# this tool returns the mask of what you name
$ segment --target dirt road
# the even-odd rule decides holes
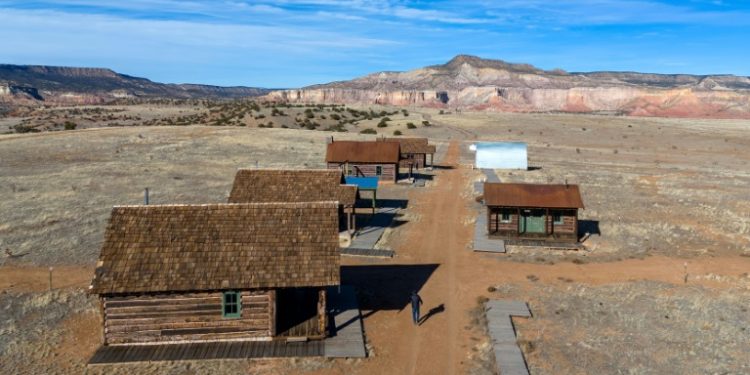
[[[350,258],[342,259],[342,281],[357,286],[360,292],[367,338],[371,348],[371,357],[363,360],[332,361],[312,372],[323,374],[465,374],[473,364],[471,356],[480,336],[473,330],[471,309],[477,306],[477,298],[487,294],[487,287],[511,283],[524,286],[533,282],[551,285],[573,282],[594,285],[649,280],[678,284],[684,284],[685,262],[690,276],[689,283],[716,288],[732,287],[730,279],[750,271],[750,257],[739,256],[683,258],[649,257],[606,263],[577,264],[565,261],[552,264],[519,263],[504,255],[476,254],[469,249],[473,228],[468,219],[475,213],[469,209],[471,200],[467,195],[474,171],[459,165],[459,142],[452,142],[433,185],[424,189],[410,189],[408,211],[417,219],[405,223],[400,231],[404,235],[397,242],[395,259],[381,261]],[[45,290],[48,286],[48,272],[46,267],[17,267],[7,264],[0,269],[0,288],[19,292]],[[54,273],[54,286],[86,286],[90,281],[92,267],[57,267]],[[407,295],[413,289],[418,289],[424,301],[421,313],[428,318],[418,327],[412,325]],[[84,333],[98,338],[99,331],[91,330]],[[699,277],[712,274],[718,277]]]
[[[437,171],[437,183],[429,189],[416,190],[409,195],[409,207],[421,220],[406,223],[402,233],[406,234],[396,251],[398,256],[392,263],[412,269],[418,265],[433,265],[435,271],[428,273],[419,292],[424,300],[423,315],[434,309],[436,313],[418,327],[413,326],[405,296],[399,297],[404,308],[400,310],[380,310],[370,314],[365,310],[365,326],[368,338],[374,349],[373,357],[354,366],[336,367],[333,372],[344,373],[377,374],[385,369],[394,374],[465,374],[471,364],[470,357],[476,338],[472,338],[470,310],[476,306],[478,297],[488,294],[487,287],[505,283],[530,283],[529,276],[534,276],[538,283],[555,284],[573,281],[593,285],[649,280],[680,284],[684,283],[686,262],[689,275],[723,275],[735,277],[750,269],[750,257],[706,257],[687,260],[678,258],[650,257],[607,263],[578,264],[569,262],[550,264],[517,263],[505,256],[474,253],[469,248],[473,229],[466,219],[473,214],[469,209],[469,200],[459,197],[468,188],[472,170],[459,167],[459,142],[452,142],[442,165],[446,168]],[[382,280],[373,272],[365,276],[372,278],[362,288],[399,289],[398,285],[388,285],[388,277],[405,277],[401,275],[382,275]],[[719,278],[691,278],[689,282],[719,288],[726,286]],[[344,264],[373,264],[357,260],[344,259]],[[400,288],[399,292],[408,295],[408,288]],[[333,369],[326,369],[323,373],[330,373]]]

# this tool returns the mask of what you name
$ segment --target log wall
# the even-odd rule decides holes
[[[369,177],[376,177],[376,166],[382,166],[382,175],[379,176],[381,181],[388,181],[397,182],[398,172],[397,164],[392,163],[390,164],[367,164],[349,163],[349,165],[353,171],[351,175]],[[328,163],[327,165],[328,169],[340,169],[347,175],[347,171],[344,170],[345,166],[344,164],[334,163]]]
[[[401,154],[402,159],[399,166],[408,168],[409,165],[413,163],[414,168],[417,169],[424,168],[426,164],[426,154]]]
[[[565,210],[556,210],[550,209],[549,214],[546,219],[546,228],[547,234],[523,233],[518,233],[519,221],[518,208],[507,208],[511,212],[509,224],[501,222],[501,212],[506,208],[498,207],[487,207],[487,213],[488,217],[487,222],[488,224],[487,229],[490,236],[522,238],[526,237],[533,238],[547,237],[557,239],[578,240],[577,235],[578,226],[577,223],[577,210],[573,209]],[[563,221],[563,224],[554,224],[553,219],[553,215],[557,212],[561,212]]]
[[[241,316],[237,318],[223,318],[222,313],[222,292],[193,293],[160,295],[146,295],[122,297],[118,296],[106,296],[102,298],[104,318],[104,334],[105,344],[160,343],[166,342],[209,341],[239,339],[270,339],[274,333],[275,321],[273,301],[274,291],[241,291]]]

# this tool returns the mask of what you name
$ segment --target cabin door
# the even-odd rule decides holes
[[[528,210],[522,210],[521,215],[519,222],[519,233],[545,233],[545,214],[543,210],[533,209]]]

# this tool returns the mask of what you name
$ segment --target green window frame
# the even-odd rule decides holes
[[[232,291],[227,291],[222,293],[222,317],[227,318],[241,318],[241,297],[240,292]]]
[[[563,216],[562,213],[558,212],[554,212],[556,213],[553,213],[553,224],[556,225],[560,225],[564,224]]]
[[[500,222],[503,223],[510,223],[512,222],[511,218],[511,214],[510,210],[504,209],[502,211],[501,209]]]
[[[377,167],[376,165],[375,172],[376,176],[381,176],[383,172],[383,170],[382,166],[378,165]]]

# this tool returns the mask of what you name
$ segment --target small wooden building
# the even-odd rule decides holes
[[[108,345],[287,339],[320,339],[326,336],[326,287],[340,284],[337,207],[337,202],[312,202],[308,203],[279,203],[137,206],[120,206],[113,209],[90,291],[99,296],[103,318],[103,342]]]
[[[231,203],[306,202],[327,201],[338,201],[339,207],[340,223],[346,222],[340,229],[345,229],[351,233],[356,227],[355,206],[360,194],[357,185],[347,184],[341,171],[329,169],[290,170],[246,169],[241,169],[236,173],[232,190],[227,202]]]
[[[558,240],[566,242],[578,242],[578,209],[584,208],[579,189],[577,185],[558,185],[507,183],[484,183],[484,201],[487,208],[487,228],[489,236],[512,239],[516,238]]]
[[[327,145],[326,161],[328,169],[339,169],[346,175],[365,177],[371,177],[375,176],[379,177],[381,181],[388,181],[397,182],[398,178],[398,169],[400,158],[400,144],[396,142],[370,141],[333,141]]]
[[[418,169],[428,166],[427,159],[428,154],[430,158],[429,166],[433,166],[433,160],[436,149],[435,145],[430,145],[427,138],[384,138],[378,138],[379,141],[392,142],[399,142],[401,154],[400,166],[407,168],[412,167]]]

